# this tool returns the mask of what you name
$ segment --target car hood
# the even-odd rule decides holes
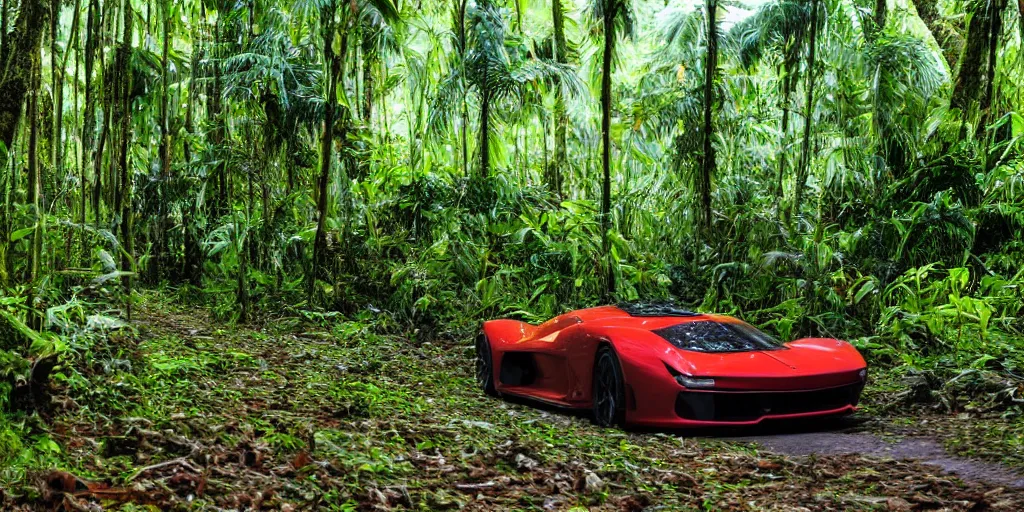
[[[775,350],[720,353],[710,353],[687,351],[679,349],[675,350],[675,361],[666,361],[675,369],[685,374],[696,377],[712,377],[729,387],[729,383],[736,387],[777,387],[768,381],[787,381],[796,388],[841,385],[860,379],[859,372],[867,366],[859,353],[848,343],[832,339],[804,339],[785,344],[783,348]]]

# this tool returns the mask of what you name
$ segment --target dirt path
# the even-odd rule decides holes
[[[850,419],[832,426],[830,430],[789,432],[781,431],[770,433],[729,438],[730,441],[755,443],[767,452],[794,457],[821,456],[858,455],[897,460],[910,460],[935,467],[947,474],[955,475],[967,481],[980,482],[1016,488],[1024,488],[1024,475],[1000,464],[951,455],[936,439],[924,436],[911,436],[889,437],[879,433],[878,422],[859,419]]]
[[[98,347],[75,385],[60,390],[55,400],[63,405],[47,419],[50,438],[61,449],[0,494],[0,510],[139,510],[139,504],[162,510],[533,510],[542,511],[741,510],[1024,510],[1024,490],[1012,488],[995,474],[962,469],[956,473],[974,481],[961,481],[919,461],[942,464],[935,447],[896,444],[892,452],[876,434],[840,431],[716,439],[595,428],[587,419],[487,397],[474,387],[471,345],[453,338],[418,343],[399,335],[381,335],[373,323],[333,320],[317,325],[295,319],[274,319],[261,329],[223,327],[202,313],[161,302],[140,307],[135,334],[111,337],[109,348]]]

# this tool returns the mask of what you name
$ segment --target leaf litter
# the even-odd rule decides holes
[[[562,414],[486,397],[474,388],[471,346],[452,339],[418,343],[347,325],[311,327],[296,321],[279,321],[262,328],[216,329],[202,312],[163,305],[143,309],[135,323],[135,332],[115,341],[122,349],[95,360],[82,374],[89,384],[56,389],[59,407],[47,418],[52,438],[62,447],[59,467],[39,467],[0,492],[0,508],[7,510],[581,510],[980,510],[1024,510],[1024,490],[986,477],[963,480],[931,464],[870,450],[787,453],[763,439],[722,439],[657,432],[626,432],[596,428],[582,415]],[[109,364],[121,352],[129,353],[130,364]]]

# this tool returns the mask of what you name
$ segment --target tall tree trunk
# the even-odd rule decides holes
[[[196,233],[197,229],[195,219],[196,211],[199,206],[197,197],[189,198],[192,203],[190,208],[184,208],[182,212],[182,240],[184,256],[183,273],[187,282],[194,286],[200,286],[202,268],[201,253]],[[199,24],[193,20],[191,62],[190,69],[192,73],[189,82],[187,107],[184,128],[190,136],[195,132],[194,113],[200,92],[197,82],[199,77],[200,57],[205,50],[203,32],[198,28]],[[192,153],[189,141],[191,137],[186,137],[183,142],[183,152],[184,160],[187,164],[192,161]]]
[[[121,244],[123,243],[122,268],[130,272],[134,272],[133,199],[133,189],[128,157],[130,142],[132,137],[131,122],[132,74],[129,69],[129,65],[132,48],[132,10],[130,0],[125,0],[123,11],[124,20],[123,41],[120,50],[119,74],[121,83],[120,104],[120,114],[118,167],[120,171],[117,198]],[[132,273],[123,276],[126,305],[126,314],[128,321],[132,319]]]
[[[791,97],[796,81],[796,65],[798,61],[799,53],[798,49],[800,45],[800,41],[789,41],[791,47],[786,50],[786,56],[782,66],[782,73],[781,86],[782,90],[781,105],[782,115],[780,127],[780,140],[779,161],[775,186],[776,198],[781,200],[784,195],[784,179],[788,165],[788,139],[790,120],[790,111],[792,107]]]
[[[881,32],[885,27],[887,19],[887,0],[875,0],[874,10],[873,11],[874,33],[877,34]]]
[[[711,178],[715,170],[716,164],[715,149],[713,143],[713,111],[716,100],[715,95],[715,76],[717,72],[718,48],[717,13],[717,0],[705,0],[707,36],[706,63],[704,93],[703,149],[701,171],[698,181],[698,189],[700,204],[700,225],[706,230],[711,226]]]
[[[988,50],[985,89],[980,101],[980,110],[985,114],[983,126],[993,118],[990,111],[992,107],[996,68],[998,61],[998,48],[999,40],[1002,34],[1002,13],[1007,0],[989,0],[990,20],[988,39]]]
[[[40,53],[44,28],[48,25],[50,10],[47,0],[25,0],[21,3],[19,12],[15,22],[13,31],[5,35],[3,45],[3,52],[0,56],[0,62],[4,63],[4,71],[0,76],[0,141],[4,148],[11,148],[22,113],[22,107],[30,88],[33,59]],[[6,150],[0,156],[0,161],[6,161]]]
[[[85,171],[88,162],[94,162],[96,156],[93,151],[95,135],[95,100],[93,75],[97,41],[99,37],[99,0],[86,0],[88,4],[88,9],[86,25],[86,36],[84,62],[85,74],[85,97],[82,128],[81,175],[82,196],[81,200],[82,216],[81,221],[84,228],[86,221],[86,203],[87,187],[85,177]],[[99,213],[94,200],[93,208],[94,216],[98,217]],[[85,236],[83,228],[83,235],[82,245],[85,245]]]
[[[456,36],[457,51],[459,52],[459,64],[462,68],[460,74],[465,85],[465,74],[466,76],[465,64],[467,44],[466,18],[467,0],[454,0],[455,6],[456,27],[457,31]],[[469,121],[468,106],[468,100],[465,94],[461,102],[461,121],[460,128],[462,176],[468,176],[469,161],[468,138],[468,125]]]
[[[995,88],[996,68],[998,61],[998,50],[999,40],[1002,36],[1003,22],[1002,14],[1008,0],[990,0],[989,7],[991,9],[989,39],[985,89],[980,101],[981,118],[979,122],[978,131],[980,132],[994,120],[1000,117],[1000,113],[995,111]],[[993,145],[1000,139],[1009,139],[1008,130],[1004,127],[992,131],[985,137],[986,172],[990,170],[995,166],[998,156],[991,151]]]
[[[966,119],[976,106],[983,89],[984,72],[989,46],[992,10],[989,6],[999,0],[980,0],[974,3],[974,10],[969,22],[967,40],[960,58],[950,102],[951,108],[960,109]]]
[[[490,107],[491,93],[485,87],[481,94],[480,121],[480,139],[479,146],[481,166],[480,175],[483,179],[490,176],[490,146],[489,142],[490,120]],[[484,81],[486,84],[486,67],[484,73]]]
[[[163,39],[161,63],[161,75],[162,87],[160,109],[160,125],[161,137],[158,151],[161,164],[161,182],[162,198],[169,198],[171,174],[171,137],[169,125],[169,100],[170,96],[169,79],[169,48],[172,35],[170,29],[170,0],[163,0],[161,4],[162,10],[162,25]],[[152,274],[156,280],[160,279],[161,269],[169,259],[167,242],[168,214],[169,207],[165,201],[160,201],[159,209],[160,215],[157,228],[155,254]]]
[[[10,220],[12,205],[11,185],[13,180],[12,172],[9,172],[9,167],[4,160],[0,160],[0,287],[5,287],[9,286],[8,262],[8,254],[10,243]]]
[[[30,68],[30,89],[27,100],[26,115],[29,119],[29,138],[27,150],[28,164],[28,180],[27,201],[31,207],[34,224],[32,242],[29,257],[29,277],[28,281],[29,289],[28,305],[31,310],[35,308],[36,287],[40,274],[42,255],[42,246],[44,217],[41,197],[42,179],[38,154],[39,128],[39,96],[41,92],[41,64],[38,53],[32,56]],[[30,326],[37,329],[40,327],[40,316],[30,312]]]
[[[553,115],[554,125],[554,155],[553,162],[550,166],[548,186],[559,199],[562,195],[562,186],[563,176],[566,158],[567,116],[565,101],[561,87],[555,87],[555,99]],[[564,31],[564,11],[561,0],[551,0],[554,32],[553,39],[554,59],[556,63],[563,64],[567,63],[567,44]]]
[[[963,46],[963,41],[957,30],[949,26],[950,23],[962,23],[961,20],[943,18],[938,10],[939,0],[915,0],[915,5],[919,16],[929,30],[939,46],[945,62],[951,70],[956,66],[957,60]]]
[[[0,20],[0,55],[7,55],[6,47],[9,40],[8,33],[10,9],[9,0],[0,0]]]
[[[602,64],[601,93],[601,106],[602,168],[603,174],[601,212],[602,253],[606,263],[605,297],[609,298],[615,293],[614,269],[611,260],[609,232],[610,227],[611,191],[611,178],[610,174],[611,158],[611,142],[610,138],[611,122],[611,85],[612,61],[614,57],[615,42],[614,13],[606,11],[604,13],[603,24],[604,34]],[[609,1],[604,0],[607,8]]]
[[[344,65],[343,56],[334,51],[335,23],[335,6],[333,0],[329,5],[321,9],[320,15],[322,35],[324,43],[323,51],[328,73],[326,97],[320,153],[320,170],[317,185],[317,211],[318,215],[310,273],[308,277],[308,294],[310,303],[314,301],[315,284],[322,266],[323,253],[326,249],[326,235],[325,226],[328,209],[328,182],[333,160],[333,145],[337,100],[337,89],[339,77]],[[347,49],[347,31],[342,37],[340,47],[342,53]]]
[[[373,107],[374,87],[375,83],[373,73],[374,65],[374,58],[370,52],[364,51],[363,56],[363,79],[364,89],[363,94],[364,98],[363,105],[363,118],[367,125],[372,128],[372,119]]]
[[[212,142],[219,152],[226,136],[225,122],[222,115],[222,108],[221,95],[222,91],[221,74],[222,41],[221,26],[221,19],[224,13],[218,13],[218,17],[214,23],[214,35],[211,47],[213,75],[212,86],[208,93],[209,101],[208,115],[213,120]],[[228,170],[223,158],[220,158],[214,173],[216,181],[217,192],[213,207],[216,216],[226,215],[231,207],[228,179]]]
[[[52,0],[51,9],[50,48],[51,82],[53,111],[51,133],[51,163],[50,167],[54,177],[58,179],[63,179],[63,156],[62,152],[64,147],[62,139],[63,127],[63,98],[64,66],[59,54],[57,42],[60,34],[60,22],[61,0]]]
[[[811,21],[808,43],[806,90],[806,100],[804,108],[804,129],[800,160],[795,187],[795,195],[792,207],[792,215],[795,216],[799,214],[807,179],[811,156],[810,142],[812,129],[812,119],[814,111],[814,89],[816,73],[816,49],[820,0],[812,0]]]
[[[106,142],[110,135],[110,129],[112,105],[108,103],[103,110],[102,127],[93,160],[94,172],[92,201],[95,227],[100,228],[102,221],[102,215],[101,204],[103,189],[102,167],[104,151]]]
[[[78,165],[80,161],[71,145],[74,132],[69,133],[67,144],[63,140],[64,129],[63,122],[64,86],[67,64],[73,49],[75,54],[74,69],[72,84],[73,111],[72,120],[73,126],[77,126],[78,100],[78,81],[79,77],[78,56],[80,49],[78,36],[80,21],[80,8],[79,0],[75,0],[75,8],[72,15],[72,22],[64,53],[59,65],[60,77],[54,72],[53,81],[57,97],[55,101],[54,140],[58,148],[55,152],[55,162],[53,166],[57,179],[78,175],[80,170]],[[67,264],[71,263],[72,248],[74,240],[74,231],[68,230],[65,241],[66,245],[65,255]],[[63,169],[66,158],[64,151],[69,148],[72,155],[74,170],[65,176]],[[75,205],[73,193],[67,193],[65,197],[69,218],[74,218]],[[60,5],[60,1],[55,1],[55,5]],[[51,55],[56,55],[55,49]],[[80,190],[84,193],[84,187]]]

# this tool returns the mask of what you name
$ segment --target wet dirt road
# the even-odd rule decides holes
[[[721,438],[726,441],[758,444],[761,450],[782,455],[798,457],[818,455],[838,455],[855,454],[892,460],[910,460],[937,467],[947,474],[955,475],[966,481],[985,482],[1002,486],[1024,489],[1024,475],[998,463],[976,460],[952,455],[945,450],[939,441],[922,433],[911,435],[894,436],[882,434],[882,420],[874,420],[861,417],[848,417],[828,424],[787,426],[769,426],[756,431],[738,432],[734,435]]]

